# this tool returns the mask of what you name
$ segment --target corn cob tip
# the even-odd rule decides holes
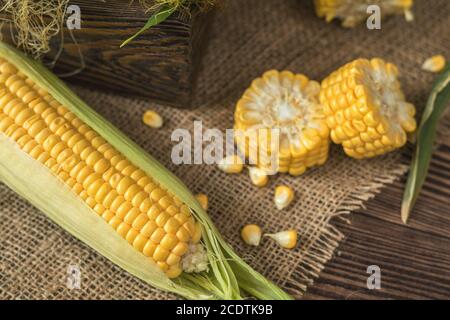
[[[258,246],[260,243],[262,235],[262,230],[258,225],[252,224],[251,225],[247,225],[242,228],[241,232],[241,236],[245,243],[252,246]]]
[[[160,114],[153,110],[147,110],[143,115],[142,120],[144,124],[152,128],[153,128],[157,129],[162,127],[163,125],[163,119]]]

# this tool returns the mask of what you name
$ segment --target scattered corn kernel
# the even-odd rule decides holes
[[[207,211],[208,207],[208,198],[206,194],[205,194],[199,193],[201,194],[197,194],[196,197],[197,200],[200,204],[202,208],[206,211]]]
[[[282,185],[283,186],[280,186],[276,187],[274,201],[276,206],[278,210],[281,210],[289,206],[292,201],[293,201],[294,197],[294,192],[290,187]]]
[[[407,102],[398,79],[398,70],[395,65],[378,58],[370,59],[358,59],[345,65],[329,75],[322,83],[320,97],[331,133],[331,139],[338,144],[342,144],[345,152],[348,156],[358,159],[374,157],[392,151],[401,147],[407,142],[407,135],[416,131],[415,108],[412,104]]]
[[[262,230],[258,225],[250,224],[252,225],[247,225],[242,228],[241,232],[241,236],[245,243],[249,245],[256,246],[258,246],[260,242],[262,235]]]
[[[297,231],[293,230],[287,230],[289,231],[284,231],[273,234],[267,234],[263,235],[273,239],[281,246],[284,248],[289,249],[293,249],[296,245],[298,236]]]
[[[248,168],[249,172],[249,175],[252,182],[255,186],[262,187],[266,185],[267,185],[269,178],[268,180],[268,176],[265,171],[265,170],[262,169],[257,167],[250,167]]]
[[[243,162],[241,158],[239,156],[235,155],[231,155],[224,158],[219,162],[218,167],[223,171],[227,173],[234,174],[242,172],[243,168]]]
[[[444,56],[440,55],[436,55],[434,56],[429,58],[423,63],[422,68],[423,70],[436,73],[441,71],[445,68],[446,62],[446,60]]]
[[[152,128],[161,128],[163,125],[163,120],[161,116],[156,112],[152,110],[149,110],[145,112],[143,116],[143,123]]]
[[[378,5],[383,16],[395,14],[404,14],[405,18],[408,22],[414,19],[411,9],[413,5],[413,0],[379,0],[375,1],[361,0],[315,0],[316,14],[321,17],[325,18],[327,22],[329,22],[336,18],[342,20],[342,26],[351,28],[368,19],[367,10],[370,4]]]

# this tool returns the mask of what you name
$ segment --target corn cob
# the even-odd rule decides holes
[[[411,20],[412,16],[411,9],[413,5],[413,0],[373,0],[369,1],[365,0],[315,0],[316,13],[320,17],[324,17],[328,23],[329,22],[336,18],[342,20],[342,26],[350,28],[354,27],[363,21],[368,17],[367,9],[369,5],[379,5],[382,16],[396,14],[405,14],[407,20]]]
[[[180,181],[116,129],[88,107],[58,79],[38,63],[27,58],[18,51],[0,41],[0,180],[27,199],[62,227],[126,270],[155,286],[194,299],[219,298],[232,299],[241,298],[238,281],[246,281],[241,287],[257,297],[286,299],[291,298],[253,270],[235,254],[231,248],[223,241],[209,218],[195,198]]]
[[[261,78],[257,78],[247,90],[237,104],[235,114],[235,140],[240,151],[249,159],[251,163],[269,172],[288,172],[293,176],[303,174],[307,168],[322,164],[327,160],[329,145],[329,131],[326,125],[322,109],[320,106],[318,96],[320,89],[319,83],[310,80],[305,76],[300,74],[296,75],[288,71],[280,72],[273,70],[265,73]]]
[[[322,83],[320,99],[327,117],[326,122],[331,131],[331,139],[338,144],[342,144],[346,155],[359,159],[372,157],[386,153],[403,146],[407,141],[407,133],[412,133],[416,130],[415,107],[410,103],[406,102],[398,80],[398,71],[397,67],[378,58],[371,59],[373,60],[359,59],[345,65],[326,78]]]
[[[19,145],[21,149],[48,168],[68,185],[90,207],[107,222],[136,249],[152,259],[171,278],[179,276],[181,272],[180,262],[189,245],[196,244],[200,241],[202,231],[199,223],[195,222],[188,207],[141,170],[136,167],[119,152],[76,116],[7,61],[0,58],[0,131]]]

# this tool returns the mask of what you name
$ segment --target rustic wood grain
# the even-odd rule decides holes
[[[381,194],[367,204],[367,208],[349,216],[350,224],[340,221],[335,222],[347,237],[337,251],[336,257],[330,261],[315,284],[311,286],[306,295],[306,299],[450,299],[450,145],[441,145],[434,156],[427,181],[407,226],[403,225],[400,219],[400,205],[406,177],[385,189]],[[370,265],[378,265],[381,269],[381,290],[369,290],[366,285],[367,277],[366,269]]]
[[[79,50],[81,50],[86,66],[81,72],[64,80],[94,88],[100,88],[128,95],[148,98],[150,100],[178,107],[190,107],[199,63],[207,37],[206,31],[210,21],[211,12],[201,12],[196,8],[192,8],[190,12],[175,13],[164,22],[150,29],[123,48],[119,48],[120,44],[139,30],[147,21],[149,14],[144,12],[138,1],[108,0],[107,5],[103,1],[75,0],[69,4],[79,5],[81,12],[81,29],[72,31],[77,43],[76,45],[72,39],[68,30],[64,29],[64,49],[54,71],[58,74],[65,74],[80,68],[80,57]],[[53,37],[52,42],[53,52],[46,58],[47,62],[52,61],[60,42],[59,37]],[[7,31],[3,36],[8,37]]]

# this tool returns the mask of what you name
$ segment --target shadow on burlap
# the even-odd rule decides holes
[[[383,21],[382,31],[369,31],[363,27],[350,30],[342,29],[335,23],[329,25],[315,17],[310,1],[288,0],[228,0],[211,27],[211,39],[204,60],[200,76],[195,110],[185,111],[154,105],[147,102],[76,88],[81,97],[182,179],[192,191],[207,193],[210,199],[209,213],[226,240],[257,270],[299,299],[330,259],[344,236],[331,222],[335,216],[345,219],[345,215],[360,207],[386,184],[392,182],[407,170],[400,153],[393,153],[373,160],[357,161],[345,157],[338,146],[332,147],[329,161],[322,167],[310,170],[304,175],[296,178],[282,175],[272,179],[268,187],[260,189],[252,185],[247,174],[226,175],[214,166],[198,165],[174,166],[170,160],[171,148],[175,143],[170,141],[170,133],[177,128],[192,129],[194,119],[202,120],[204,128],[218,128],[222,130],[232,127],[234,103],[253,79],[268,69],[286,69],[307,74],[310,78],[319,80],[344,63],[357,57],[379,56],[398,64],[404,89],[409,100],[419,106],[424,106],[434,76],[419,70],[423,59],[437,53],[448,53],[450,41],[448,31],[450,27],[448,0],[417,1],[415,22],[407,24],[400,16]],[[130,275],[72,237],[0,183],[0,299],[172,299],[177,297],[156,290]],[[300,232],[299,246],[291,251],[280,249],[274,242],[266,240],[257,248],[244,246],[239,236],[239,228],[248,223],[260,224],[265,231],[272,232],[293,228]],[[273,190],[277,184],[288,184],[296,190],[296,201],[291,207],[281,212],[276,210],[273,203]],[[152,130],[142,125],[141,114],[150,107],[158,110],[167,121],[162,130]],[[68,265],[78,265],[81,272],[81,288],[77,290],[67,289]]]

